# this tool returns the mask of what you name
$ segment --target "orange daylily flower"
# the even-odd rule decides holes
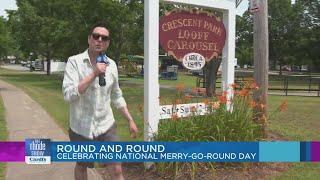
[[[227,91],[223,91],[222,95],[225,96],[227,96],[228,92]]]
[[[189,101],[190,100],[192,96],[190,95],[185,95],[184,99],[185,101]]]
[[[249,95],[249,90],[244,88],[245,89],[240,90],[239,93],[240,96],[244,97]]]
[[[222,104],[226,104],[227,102],[227,97],[225,96],[219,96],[218,98],[220,103]]]
[[[180,99],[176,99],[175,102],[175,104],[181,104],[181,100]]]
[[[236,83],[232,83],[231,86],[233,90],[237,90],[236,89],[238,85]]]
[[[250,101],[250,106],[251,108],[255,108],[257,105],[258,104],[254,101]]]
[[[180,92],[184,91],[185,87],[186,86],[182,83],[181,83],[177,85],[176,88],[177,91]]]
[[[287,100],[283,101],[280,105],[279,110],[280,108],[280,112],[282,112],[286,111],[288,104]]]
[[[266,106],[263,102],[262,104],[261,102],[260,107],[262,110],[266,108]]]
[[[257,83],[255,82],[253,82],[250,86],[251,89],[255,90],[259,90],[259,87]]]
[[[220,102],[218,101],[214,102],[213,103],[212,108],[215,109],[219,109],[220,105]]]
[[[177,114],[175,113],[171,115],[173,116],[170,118],[174,121],[177,121],[179,118]]]
[[[210,103],[209,99],[205,99],[203,103],[206,105],[208,105]]]
[[[202,88],[194,87],[196,88],[192,88],[192,93],[202,95],[202,94],[205,95],[206,93],[206,88]]]

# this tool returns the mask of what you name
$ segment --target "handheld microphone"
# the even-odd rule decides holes
[[[108,63],[107,58],[105,54],[103,53],[101,53],[97,56],[96,61],[98,63],[102,63],[109,64],[109,61]],[[99,85],[101,86],[105,86],[106,84],[105,78],[105,74],[103,73],[104,74],[100,74],[99,77]]]

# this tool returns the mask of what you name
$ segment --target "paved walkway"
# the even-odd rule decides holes
[[[27,138],[49,138],[54,141],[69,141],[68,137],[40,105],[33,100],[22,91],[12,85],[0,80],[0,95],[2,96],[5,109],[5,116],[7,124],[7,129],[9,133],[8,141],[23,141]],[[6,174],[6,180],[46,180],[70,180],[74,179],[73,171],[74,167],[74,163],[53,163],[49,165],[28,165],[23,162],[18,163],[7,163]],[[89,180],[102,179],[100,175],[93,169],[88,169]]]
[[[1,68],[3,68],[11,70],[15,70],[24,72],[28,72],[36,74],[46,74],[46,71],[34,71],[30,72],[30,68],[25,66],[21,66],[20,64],[4,64],[6,65],[2,65]]]

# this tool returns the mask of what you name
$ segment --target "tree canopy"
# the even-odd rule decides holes
[[[117,61],[119,60],[122,53],[143,54],[143,6],[142,1],[128,1],[124,0],[120,1],[108,0],[71,0],[67,1],[61,0],[17,0],[18,9],[14,11],[10,11],[8,23],[10,29],[19,50],[23,52],[26,57],[31,53],[40,55],[48,60],[53,59],[65,60],[70,56],[83,51],[87,46],[87,39],[90,27],[98,21],[104,21],[108,23],[112,40],[111,46],[107,53]]]
[[[30,54],[39,55],[46,59],[57,59],[66,61],[67,57],[81,52],[87,48],[87,39],[90,26],[99,21],[106,21],[109,25],[112,40],[107,54],[118,62],[121,55],[128,54],[143,54],[143,0],[45,0],[16,0],[18,9],[8,11],[9,15],[8,20],[0,18],[0,56],[4,56],[8,54],[16,54],[26,59]],[[319,69],[320,65],[319,54],[320,48],[319,13],[320,5],[318,0],[296,0],[296,4],[291,4],[290,0],[268,0],[269,24],[269,34],[270,64],[272,69],[277,65],[302,65],[306,64]],[[252,15],[247,12],[241,17],[237,17],[236,38],[236,55],[239,64],[252,64],[253,60],[253,34]],[[173,9],[174,6],[161,3],[160,15],[165,10]]]
[[[320,27],[319,17],[320,1],[316,0],[298,0],[293,4],[291,4],[291,0],[284,0],[280,1],[276,0],[268,0],[268,11],[269,19],[268,17],[269,29],[269,55],[271,68],[275,68],[276,65],[308,65],[319,70],[320,66],[319,51],[320,45],[319,38],[320,40],[319,25]],[[252,64],[253,60],[252,33],[253,33],[252,24],[252,16],[248,11],[241,17],[237,17],[237,46],[236,51],[239,64]]]

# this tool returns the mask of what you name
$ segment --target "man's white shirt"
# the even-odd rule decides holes
[[[74,132],[90,139],[104,133],[112,126],[115,121],[111,107],[111,103],[118,109],[127,105],[122,95],[122,92],[119,86],[118,79],[118,73],[116,64],[112,59],[108,58],[109,64],[106,69],[105,76],[106,86],[100,86],[98,77],[90,84],[83,94],[80,94],[78,90],[78,85],[81,80],[93,72],[93,67],[90,61],[88,50],[80,54],[69,57],[65,70],[62,89],[65,101],[70,102],[70,127]]]

